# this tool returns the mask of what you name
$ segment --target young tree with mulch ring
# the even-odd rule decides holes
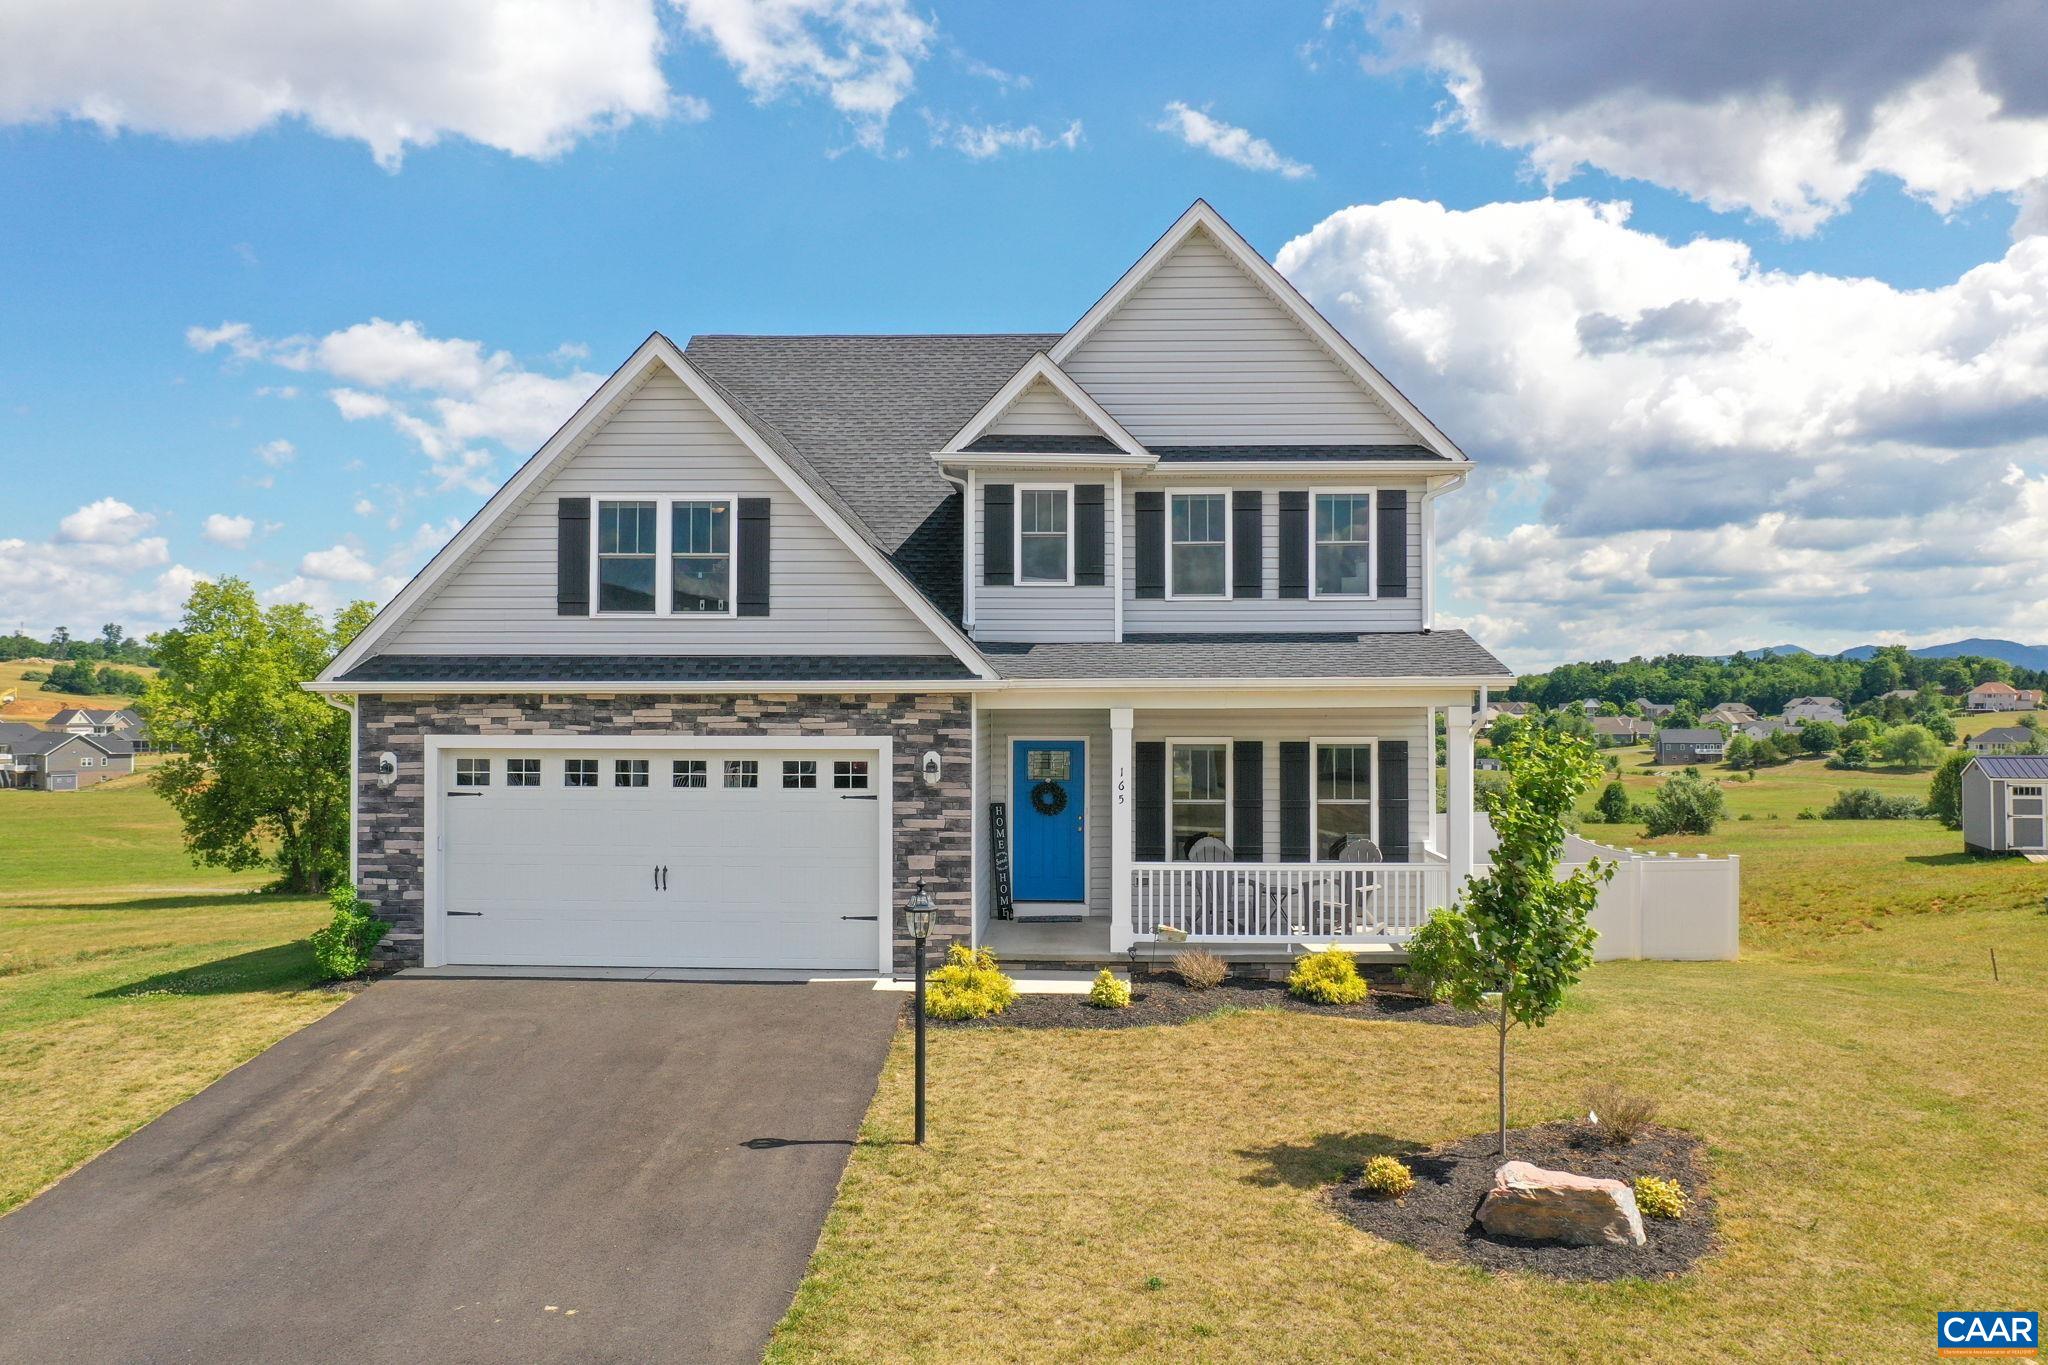
[[[1470,1011],[1490,1007],[1496,1012],[1499,1155],[1507,1157],[1507,1044],[1511,1025],[1541,1026],[1558,1008],[1591,960],[1596,935],[1588,920],[1601,886],[1614,875],[1614,863],[1593,859],[1561,880],[1555,874],[1576,802],[1600,777],[1601,767],[1592,745],[1579,738],[1528,727],[1503,749],[1505,784],[1483,795],[1484,804],[1499,842],[1488,874],[1467,880],[1460,906],[1437,911],[1410,942],[1409,979],[1433,996]]]

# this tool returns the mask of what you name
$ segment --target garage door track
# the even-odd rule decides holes
[[[902,997],[857,983],[780,986],[642,982],[397,980],[380,983],[135,1135],[0,1222],[0,1360],[754,1360],[792,1298],[876,1084]]]

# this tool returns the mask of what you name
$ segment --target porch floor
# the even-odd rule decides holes
[[[1134,960],[1131,954],[1110,951],[1110,922],[1107,916],[1094,916],[1080,921],[1042,922],[991,919],[984,928],[980,944],[994,952],[1002,963],[1129,967]],[[1195,944],[1232,963],[1287,963],[1311,947],[1325,946],[1320,942],[1277,940],[1264,942]],[[1138,944],[1134,961],[1141,967],[1164,967],[1185,945],[1147,941]],[[1405,951],[1388,944],[1360,944],[1351,949],[1360,957],[1404,961]]]

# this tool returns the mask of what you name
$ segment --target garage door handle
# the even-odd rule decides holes
[[[878,921],[879,915],[842,915],[840,918],[847,921]]]
[[[455,791],[446,793],[447,797],[480,797],[483,793],[474,791]]]
[[[465,911],[456,911],[451,910],[443,912],[450,917],[482,917],[483,912]]]
[[[878,794],[866,794],[864,795],[842,795],[840,799],[862,801],[873,801],[878,800]]]

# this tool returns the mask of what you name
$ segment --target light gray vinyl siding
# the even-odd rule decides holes
[[[1408,742],[1409,754],[1410,861],[1422,862],[1424,843],[1430,836],[1435,806],[1434,737],[1427,710],[1420,708],[1348,708],[1272,712],[1139,710],[1134,719],[1133,740],[1207,739],[1256,740],[1262,742],[1264,861],[1280,861],[1279,742],[1368,738]],[[987,806],[993,801],[1010,801],[1010,756],[1015,739],[1085,738],[1088,743],[1088,803],[1089,915],[1109,914],[1111,869],[1108,716],[1103,710],[1003,711],[983,707],[978,714],[980,727],[977,879],[982,902],[977,914],[984,921],[993,909],[993,887]]]
[[[1110,843],[1109,737],[1107,712],[1097,710],[1053,711],[981,711],[981,753],[978,759],[983,775],[981,803],[976,815],[983,832],[981,842],[984,860],[988,855],[987,806],[994,801],[1010,804],[1013,742],[1020,739],[1086,739],[1087,747],[1085,834],[1087,842],[1089,915],[1108,915],[1110,908]],[[993,905],[992,880],[985,865],[979,880],[985,908]]]
[[[1183,474],[1124,478],[1124,548],[1119,576],[1125,598],[1124,627],[1126,635],[1165,632],[1322,631],[1399,632],[1423,629],[1422,482],[1372,479],[1370,468],[1327,476],[1314,483],[1295,478],[1277,481],[1255,475],[1205,478],[1197,468]],[[1404,597],[1372,600],[1337,598],[1283,599],[1279,597],[1279,493],[1284,490],[1403,488],[1407,493],[1407,591]],[[1134,493],[1139,490],[1258,489],[1262,494],[1262,596],[1257,599],[1140,599],[1135,596],[1136,548]]]
[[[390,653],[778,653],[848,654],[943,653],[945,647],[818,517],[673,375],[659,370],[589,437],[585,444],[382,644]],[[564,495],[608,499],[685,496],[769,497],[772,507],[771,609],[768,617],[618,616],[563,617],[556,614],[556,500]]]
[[[1195,232],[1154,270],[1064,363],[1062,368],[1138,440],[1147,444],[1409,443],[1418,437],[1354,379],[1274,297],[1240,269],[1207,232]]]
[[[1966,770],[1962,778],[1963,835],[1966,846],[1992,851],[2007,851],[2009,847],[2008,804],[2010,798],[2009,779],[1993,779],[1980,768],[1973,767]]]
[[[989,586],[984,581],[984,528],[983,490],[989,482],[1016,484],[1104,484],[1107,504],[1114,479],[1099,470],[1004,471],[1001,475],[977,474],[975,482],[973,577],[975,624],[971,634],[978,640],[1010,642],[1098,642],[1115,640],[1115,530],[1110,508],[1105,506],[1105,577],[1113,580],[1096,587],[1048,585]]]
[[[1039,379],[1030,384],[987,428],[986,435],[1057,435],[1102,436],[1107,435],[1076,409],[1046,381]]]
[[[1429,837],[1434,806],[1434,740],[1425,708],[1377,708],[1285,711],[1265,713],[1250,711],[1138,711],[1134,719],[1134,740],[1219,739],[1262,741],[1263,745],[1264,862],[1281,861],[1279,747],[1281,741],[1369,739],[1408,742],[1410,861],[1422,861],[1421,844]]]

